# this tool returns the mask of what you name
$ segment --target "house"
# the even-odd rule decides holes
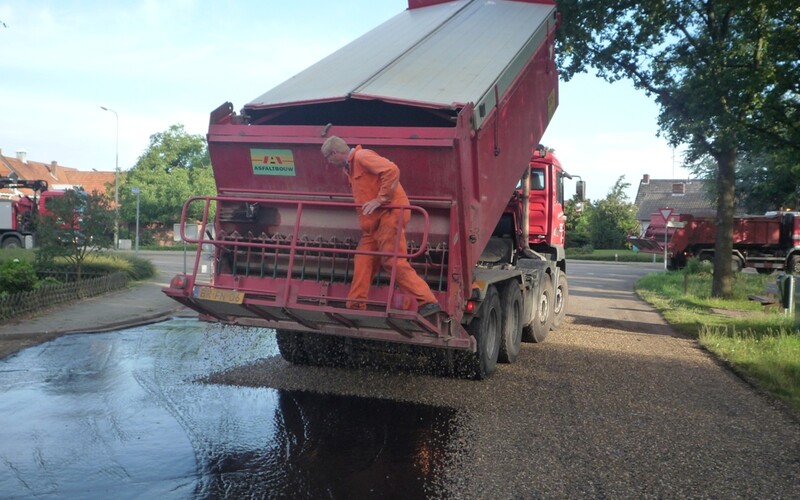
[[[708,191],[708,180],[698,179],[651,179],[649,174],[644,174],[640,183],[634,204],[638,209],[636,217],[640,225],[642,233],[646,230],[650,222],[651,215],[663,208],[671,208],[674,214],[689,214],[700,217],[712,217],[716,215],[716,201],[711,198]]]
[[[28,160],[26,151],[17,151],[15,157],[8,157],[2,154],[2,149],[0,149],[0,177],[6,177],[14,173],[22,180],[43,180],[47,182],[50,190],[61,190],[79,187],[90,193],[96,191],[103,193],[107,193],[107,186],[115,186],[115,171],[96,171],[88,172],[80,171],[75,168],[62,166],[55,161],[45,163]]]

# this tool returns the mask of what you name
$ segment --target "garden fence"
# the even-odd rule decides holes
[[[116,272],[104,276],[61,284],[47,284],[31,291],[15,293],[4,297],[0,297],[0,321],[3,321],[47,308],[51,306],[95,296],[126,287],[129,279],[127,272]]]

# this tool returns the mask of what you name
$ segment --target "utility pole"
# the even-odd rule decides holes
[[[115,250],[119,250],[119,160],[118,162],[119,154],[119,120],[118,113],[114,110],[103,106],[99,106],[102,110],[110,112],[115,115],[116,123],[115,159],[115,204],[114,208],[115,212],[114,223],[114,246]]]

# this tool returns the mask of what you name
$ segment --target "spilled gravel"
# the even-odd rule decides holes
[[[430,496],[446,498],[563,498],[580,497],[651,498],[662,497],[794,498],[800,490],[800,427],[796,418],[722,367],[691,339],[683,338],[658,325],[643,332],[628,322],[601,321],[598,327],[591,318],[573,315],[541,345],[525,344],[516,364],[499,366],[497,373],[481,382],[375,369],[364,370],[292,366],[279,357],[270,357],[251,364],[211,375],[206,382],[369,397],[455,408],[458,432],[449,440],[449,462]]]

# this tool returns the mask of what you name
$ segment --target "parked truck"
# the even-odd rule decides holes
[[[767,274],[779,269],[794,274],[800,274],[800,212],[777,212],[760,216],[750,215],[733,218],[733,251],[731,258],[733,269],[738,271],[746,267],[755,268],[757,272]],[[713,217],[695,217],[689,214],[677,214],[670,217],[669,223],[665,224],[664,217],[660,213],[651,215],[650,223],[642,237],[629,240],[643,252],[663,254],[666,240],[668,267],[672,269],[679,269],[685,266],[688,259],[693,257],[702,260],[710,260],[714,259],[717,224]]]
[[[240,114],[227,102],[211,113],[208,142],[218,195],[187,200],[180,232],[185,241],[198,244],[193,271],[177,275],[163,291],[170,297],[199,312],[203,320],[276,328],[279,353],[290,362],[315,364],[374,347],[434,351],[458,374],[482,378],[495,371],[497,361],[514,362],[522,340],[541,342],[563,319],[568,298],[567,266],[564,253],[565,219],[563,209],[566,174],[555,156],[538,144],[558,104],[557,77],[553,49],[557,17],[553,1],[409,0],[409,9],[243,107]],[[395,286],[395,271],[379,273],[371,288],[366,311],[345,308],[360,232],[350,188],[341,171],[325,162],[319,147],[331,134],[378,152],[397,164],[411,205],[394,207],[409,211],[412,217],[406,229],[407,247],[381,256],[391,259],[403,253],[436,295],[443,313],[422,317],[413,298]],[[204,247],[213,247],[213,271],[210,277],[198,272]],[[198,202],[203,208],[201,221],[186,221],[187,208]],[[199,223],[199,236],[187,239],[186,223]]]
[[[22,180],[13,175],[9,177],[0,177],[0,189],[6,189],[17,190],[16,194],[6,193],[6,197],[0,198],[0,248],[29,248],[33,246],[35,238],[36,221],[39,213],[46,213],[46,203],[55,196],[62,196],[64,192],[48,191],[48,183],[43,180]],[[21,193],[22,189],[29,190],[31,195]]]

